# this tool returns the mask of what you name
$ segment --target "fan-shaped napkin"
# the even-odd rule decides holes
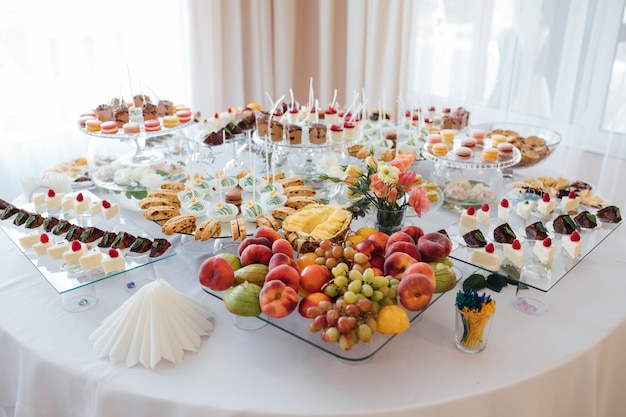
[[[94,349],[100,352],[100,357],[108,357],[114,362],[125,361],[128,368],[140,362],[144,367],[154,368],[162,358],[166,359],[175,364],[182,359],[185,351],[196,352],[201,343],[201,337],[208,335],[213,328],[209,311],[205,306],[177,291],[169,284],[162,280],[156,280],[142,288],[101,323],[100,327],[90,335],[89,340],[94,341]]]

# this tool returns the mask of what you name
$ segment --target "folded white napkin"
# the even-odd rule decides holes
[[[31,201],[33,193],[37,191],[43,191],[48,189],[52,189],[58,193],[68,193],[72,192],[71,179],[70,177],[64,174],[51,172],[46,174],[43,178],[31,177],[27,177],[21,178],[21,183],[23,195],[26,201]]]
[[[94,349],[100,352],[100,357],[108,357],[114,362],[125,361],[127,368],[140,363],[145,367],[154,368],[162,358],[175,364],[183,358],[185,351],[196,352],[201,343],[201,337],[208,335],[213,328],[209,311],[205,306],[177,291],[168,283],[160,279],[152,282],[142,288],[102,322],[99,328],[90,335],[89,340],[94,341]]]

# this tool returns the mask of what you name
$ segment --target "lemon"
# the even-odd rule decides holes
[[[404,309],[397,305],[386,305],[379,312],[376,319],[377,325],[377,331],[384,334],[396,334],[401,333],[409,329],[410,323],[408,315]]]
[[[373,233],[377,231],[375,228],[369,227],[361,227],[356,231],[356,235],[362,236],[366,238],[372,234]]]

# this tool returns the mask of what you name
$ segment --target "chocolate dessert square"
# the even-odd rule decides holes
[[[555,233],[564,234],[571,234],[575,229],[576,231],[577,226],[573,219],[568,215],[561,215],[553,220],[553,226]]]
[[[539,240],[543,241],[544,239],[548,237],[548,231],[541,221],[539,221],[529,225],[525,228],[526,238],[530,240]]]
[[[81,234],[79,240],[84,243],[91,243],[101,238],[105,235],[104,231],[96,227],[91,226],[84,229],[84,230]]]
[[[55,217],[48,217],[44,219],[43,223],[43,227],[44,231],[48,232],[52,232],[59,222],[59,219]]]
[[[487,245],[487,241],[483,234],[479,229],[475,229],[463,235],[463,239],[468,247],[483,247]]]
[[[620,211],[619,207],[615,206],[616,205],[612,205],[603,208],[597,211],[597,216],[601,221],[609,223],[618,223],[622,220]]]
[[[113,232],[105,232],[97,246],[101,248],[110,248],[117,236],[117,233]]]
[[[168,240],[160,238],[156,238],[152,243],[152,245],[149,256],[151,258],[155,258],[161,256],[170,248],[171,244]]]
[[[67,233],[72,226],[73,225],[69,222],[65,220],[59,220],[55,227],[53,228],[52,233],[59,236],[62,235],[67,234]]]
[[[137,237],[130,247],[130,252],[137,253],[144,253],[148,252],[151,248],[152,246],[152,242],[151,240],[144,237]]]
[[[516,235],[513,231],[508,223],[503,223],[495,228],[493,232],[494,240],[495,242],[502,243],[512,244],[515,239],[516,239]]]
[[[35,213],[31,213],[25,223],[24,226],[29,229],[33,229],[39,227],[43,224],[44,220],[44,217],[39,214]]]
[[[9,204],[2,212],[0,215],[0,220],[5,220],[11,217],[17,213],[18,213],[19,209],[15,206]]]
[[[574,218],[575,223],[581,228],[592,229],[597,227],[597,219],[595,215],[586,210],[577,214]]]
[[[126,232],[119,232],[113,242],[111,246],[112,248],[119,249],[125,249],[130,247],[134,241],[135,241],[136,237]]]
[[[24,210],[19,210],[14,218],[13,223],[14,225],[19,226],[25,224],[30,214],[30,213]]]
[[[65,237],[67,241],[79,240],[84,230],[85,229],[77,225],[71,225]]]

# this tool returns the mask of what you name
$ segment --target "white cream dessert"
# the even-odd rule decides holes
[[[561,211],[565,213],[568,213],[577,211],[579,206],[579,199],[573,191],[571,191],[568,196],[563,197],[561,201]]]
[[[110,220],[119,215],[119,205],[116,203],[111,203],[106,200],[102,200],[101,205],[102,203],[102,212],[105,219],[106,221]]]
[[[66,252],[70,247],[68,242],[64,240],[55,243],[47,248],[47,253],[52,259],[57,260],[62,259],[63,257],[64,252]]]
[[[124,258],[120,252],[116,249],[109,249],[108,253],[103,255],[101,262],[102,267],[107,274],[112,272],[125,270],[125,262]]]
[[[89,205],[91,201],[91,199],[89,196],[85,197],[82,193],[78,193],[75,197],[74,202],[74,207],[75,211],[77,214],[81,214],[85,213],[89,211]]]
[[[102,204],[98,201],[91,201],[88,203],[89,207],[88,213],[89,212],[92,216],[96,216],[102,212]]]
[[[472,264],[483,267],[489,270],[494,271],[498,271],[500,267],[500,260],[499,256],[495,253],[495,249],[494,244],[490,242],[483,248],[479,248],[475,249],[472,253],[471,260]]]
[[[475,209],[472,205],[465,210],[461,214],[459,224],[459,228],[472,229],[476,229],[478,224],[477,219],[475,215]]]
[[[263,204],[270,209],[270,210],[274,208],[283,206],[287,200],[287,196],[280,194],[276,191],[271,191],[271,192],[264,194],[263,200]]]
[[[178,193],[179,200],[180,198],[181,203],[183,203],[187,202],[193,198],[199,199],[203,197],[204,196],[204,192],[198,189],[194,188],[190,186],[186,186],[184,190],[183,190]]]
[[[87,252],[87,246],[81,242],[74,240],[66,251],[62,255],[65,261],[68,266],[78,265],[80,257]]]
[[[218,202],[210,209],[211,217],[220,221],[221,222],[228,222],[234,219],[238,213],[238,207],[232,204],[226,204],[220,201]]]
[[[529,218],[532,211],[533,205],[534,207],[534,202],[529,200],[525,200],[525,201],[518,202],[516,206],[516,213],[525,220]]]
[[[37,243],[33,244],[32,248],[35,252],[37,256],[43,256],[47,255],[47,251],[49,247],[50,247],[55,243],[53,238],[52,240],[45,232],[39,236],[39,239]]]
[[[209,182],[203,177],[199,175],[196,175],[191,182],[191,187],[201,193],[203,197],[209,196],[214,192],[213,188]]]
[[[519,241],[520,240],[515,239],[512,244],[503,244],[504,255],[512,264],[518,268],[522,268],[523,264],[524,251]]]
[[[35,207],[41,206],[45,205],[46,200],[46,196],[47,194],[43,192],[33,193],[33,199],[32,201]]]
[[[191,215],[195,216],[196,218],[201,217],[205,215],[210,204],[206,201],[193,197],[188,201],[182,204],[182,208],[185,213]]]
[[[40,234],[36,232],[23,236],[19,237],[18,241],[21,247],[26,250],[32,248],[34,244],[38,243],[40,240]]]
[[[510,214],[511,209],[509,203],[507,199],[503,198],[498,206],[498,218],[505,222],[508,222]]]
[[[54,190],[50,189],[47,194],[45,198],[45,205],[48,210],[53,210],[57,209],[61,206],[62,200],[64,196],[64,193],[55,193]]]
[[[572,259],[576,259],[580,254],[582,250],[582,244],[581,237],[577,230],[573,232],[573,233],[567,236],[563,237],[562,242],[562,248]]]
[[[551,199],[550,195],[548,193],[544,193],[541,200],[538,201],[537,210],[540,213],[545,216],[547,216],[551,214],[554,210],[556,205],[555,201]]]
[[[238,180],[238,185],[242,188],[244,192],[253,192],[260,187],[261,183],[261,182],[258,178],[254,177],[249,174],[246,174],[246,175]]]
[[[485,225],[489,225],[490,223],[490,209],[489,205],[485,203],[485,204],[482,205],[481,209],[476,212],[476,218],[478,223]]]
[[[101,251],[97,248],[92,248],[85,253],[79,257],[79,263],[83,270],[90,270],[95,269],[101,266],[102,255]]]
[[[253,201],[247,201],[242,208],[242,212],[244,219],[249,222],[255,222],[258,217],[263,213],[263,209],[260,204]]]
[[[63,213],[67,213],[73,210],[74,208],[74,197],[70,195],[64,195],[61,202],[61,206]]]
[[[342,143],[343,141],[343,127],[339,125],[333,124],[331,124],[329,129],[330,135],[330,139],[332,143]]]
[[[548,237],[541,242],[536,242],[533,249],[533,252],[541,262],[545,265],[549,265],[553,259],[555,251],[551,238]]]

